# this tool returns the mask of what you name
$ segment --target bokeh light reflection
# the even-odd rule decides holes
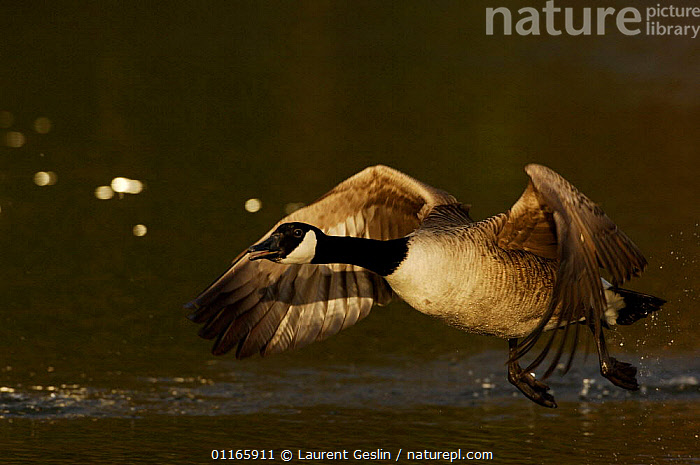
[[[5,134],[4,141],[5,145],[12,148],[20,148],[25,145],[26,141],[26,137],[23,133],[16,131],[10,131]]]
[[[251,213],[255,213],[261,210],[262,206],[262,202],[260,199],[256,198],[251,198],[246,201],[244,205],[245,210]]]
[[[132,231],[134,236],[141,237],[145,236],[147,233],[147,227],[142,224],[138,224],[133,227]]]
[[[111,183],[111,189],[115,192],[122,194],[126,193],[131,194],[136,194],[140,193],[143,189],[143,184],[140,180],[135,180],[123,177],[115,177]]]
[[[109,186],[100,186],[95,189],[95,193],[94,194],[97,199],[105,200],[110,199],[114,196],[114,192],[112,188]]]
[[[37,186],[45,186],[54,185],[57,181],[57,176],[55,172],[51,171],[46,172],[44,171],[40,171],[35,173],[33,178],[34,182]]]
[[[50,119],[46,117],[38,117],[34,122],[34,130],[39,134],[46,134],[50,131],[52,127],[52,123]]]

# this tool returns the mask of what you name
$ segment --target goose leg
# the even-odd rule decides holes
[[[635,376],[637,372],[637,368],[628,363],[621,362],[609,356],[602,329],[601,328],[599,335],[595,337],[597,350],[599,358],[601,374],[615,385],[628,390],[638,390],[639,386]],[[591,330],[595,334],[594,326],[590,326]]]
[[[519,389],[525,396],[540,405],[551,408],[556,408],[557,406],[553,396],[547,392],[550,388],[545,384],[537,380],[533,374],[525,372],[520,366],[517,361],[508,361],[508,378],[509,382]],[[517,347],[517,338],[511,338],[509,341],[509,356],[512,357]]]

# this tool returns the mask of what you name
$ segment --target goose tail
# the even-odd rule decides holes
[[[652,313],[659,310],[666,302],[666,300],[654,296],[620,288],[612,288],[611,290],[620,297],[621,297],[625,306],[619,309],[616,318],[617,325],[629,325],[642,318],[646,317]]]

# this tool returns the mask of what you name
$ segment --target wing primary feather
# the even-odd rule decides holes
[[[574,360],[579,339],[581,324],[574,324],[575,329],[574,330],[573,342],[572,342],[568,359],[563,371],[564,374],[568,373],[572,365]]]
[[[344,329],[354,324],[358,320],[359,312],[359,302],[356,302],[350,299],[350,296],[359,296],[359,291],[354,273],[347,273],[345,276],[347,293],[344,297],[346,309],[344,318],[340,329]]]
[[[342,296],[346,294],[345,284],[345,280],[343,279],[341,270],[344,265],[334,264],[330,264],[331,272],[329,286],[329,296],[323,322],[317,340],[322,340],[338,332],[342,327],[342,322],[344,313],[341,301]]]
[[[258,351],[262,356],[267,355],[268,346],[273,336],[277,330],[284,316],[288,310],[288,303],[277,301],[272,303],[267,311],[256,325],[246,337],[246,339],[236,354],[237,358],[243,358],[254,355]]]
[[[322,327],[325,308],[325,303],[328,299],[328,289],[326,281],[322,271],[326,267],[313,267],[309,275],[304,277],[297,295],[313,295],[314,297],[310,303],[305,302],[305,300],[299,299],[298,304],[300,314],[295,333],[291,345],[292,348],[300,348],[315,340]]]
[[[637,247],[605,214],[600,208],[562,177],[548,168],[538,165],[527,165],[526,171],[530,178],[527,188],[506,216],[505,223],[497,234],[497,243],[501,248],[527,250],[547,258],[557,258],[559,262],[549,305],[535,329],[520,342],[511,355],[511,360],[517,360],[534,347],[537,341],[548,327],[568,326],[584,319],[597,337],[602,330],[602,323],[607,304],[600,276],[601,267],[609,272],[614,286],[641,273],[647,262]],[[562,339],[546,372],[546,376],[552,373],[563,353],[570,331],[564,330],[566,336]],[[542,351],[529,366],[528,370],[534,369],[542,362],[552,347],[553,341],[551,337]],[[566,369],[571,366],[579,337],[579,330],[577,324]]]
[[[211,339],[215,337],[220,333],[227,331],[233,321],[234,321],[241,315],[245,314],[255,307],[260,301],[261,296],[256,293],[251,293],[243,299],[235,303],[235,309],[231,309],[226,305],[217,316],[211,319],[204,325],[200,331],[200,336],[206,339]]]

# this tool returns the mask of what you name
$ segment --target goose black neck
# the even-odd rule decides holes
[[[354,237],[332,236],[324,236],[319,238],[313,263],[337,263],[350,264],[362,267],[383,276],[387,276],[394,272],[406,257],[408,252],[408,238],[402,238],[386,241]]]

